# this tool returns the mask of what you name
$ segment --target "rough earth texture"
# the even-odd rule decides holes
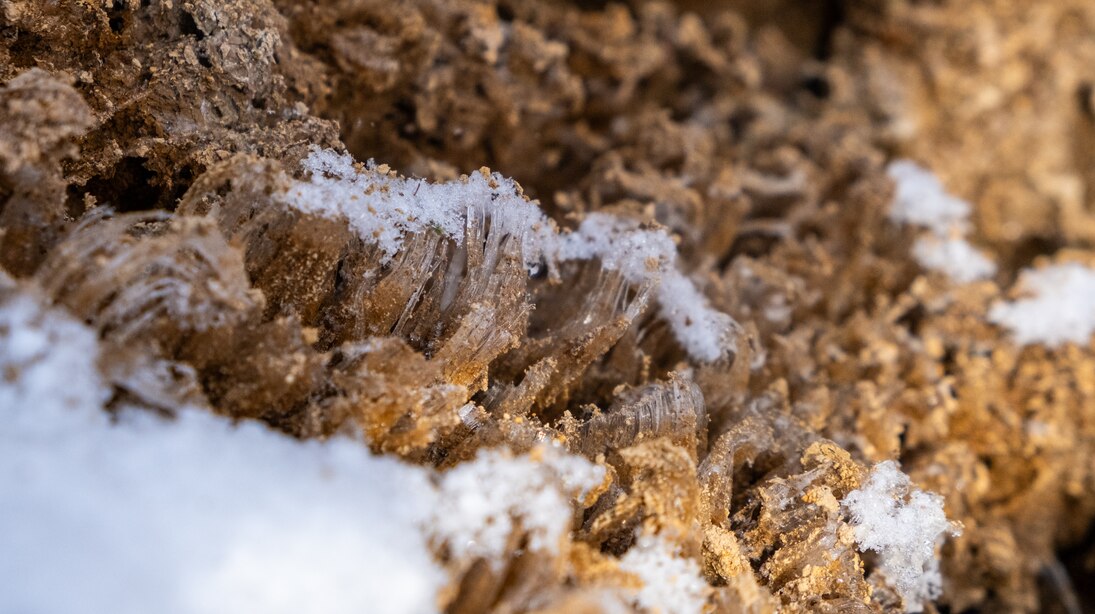
[[[361,432],[372,450],[444,470],[498,445],[522,453],[549,439],[610,468],[606,485],[576,508],[565,561],[538,562],[523,554],[519,537],[502,568],[439,557],[454,573],[442,605],[448,612],[599,611],[591,589],[636,582],[617,567],[640,527],[669,539],[701,565],[714,611],[895,612],[909,607],[884,579],[873,554],[857,551],[841,499],[862,485],[872,464],[894,458],[920,488],[940,494],[962,533],[941,546],[943,589],[929,611],[1069,611],[1085,598],[1071,586],[1090,586],[1095,489],[1095,347],[1020,345],[985,316],[1026,267],[1051,262],[1095,263],[1095,10],[1089,2],[847,0],[812,9],[758,2],[539,2],[531,0],[131,0],[64,2],[10,0],[0,5],[0,270],[95,327],[109,352],[100,366],[120,402],[167,413],[184,402],[233,418],[259,420],[300,439]],[[341,220],[295,211],[277,197],[308,176],[301,162],[316,147],[377,161],[369,172],[452,182],[485,166],[517,180],[561,228],[574,228],[591,212],[608,212],[673,234],[683,270],[715,307],[736,319],[734,351],[714,361],[695,360],[657,316],[646,288],[587,260],[530,276],[513,241],[469,222],[464,251],[426,233],[409,238],[391,262]],[[971,239],[991,251],[999,268],[990,279],[962,285],[922,267],[909,255],[917,232],[888,218],[894,190],[886,164],[907,157],[934,169],[949,190],[973,204]]]

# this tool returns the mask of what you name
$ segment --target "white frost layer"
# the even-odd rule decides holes
[[[926,227],[941,235],[945,235],[954,227],[963,232],[968,229],[968,217],[972,208],[967,202],[948,193],[935,174],[910,160],[896,160],[887,167],[887,174],[895,183],[896,191],[890,211],[890,219],[896,222]]]
[[[639,577],[645,585],[635,595],[636,604],[651,614],[700,614],[704,611],[711,589],[702,577],[699,566],[694,560],[680,556],[673,544],[658,536],[642,535],[620,560],[620,568]]]
[[[441,233],[457,242],[463,241],[466,221],[480,207],[487,203],[492,214],[509,216],[518,223],[505,226],[517,234],[529,265],[537,264],[545,248],[543,243],[555,234],[552,225],[536,204],[525,198],[515,182],[498,174],[475,173],[458,181],[436,183],[394,176],[376,171],[367,174],[358,172],[351,156],[314,148],[302,166],[312,174],[308,182],[297,182],[286,196],[289,204],[302,211],[327,217],[343,216],[363,239],[376,243],[389,258],[399,251],[406,234],[432,231]]]
[[[480,557],[499,564],[518,525],[528,537],[528,550],[558,553],[560,544],[569,531],[572,515],[571,500],[582,496],[602,483],[605,477],[604,467],[592,464],[583,458],[568,455],[551,448],[541,448],[532,456],[515,456],[504,450],[482,451],[474,461],[462,464],[443,474],[439,488],[440,499],[428,525],[435,538],[446,543],[450,552],[458,559],[470,560]]]
[[[669,325],[676,339],[695,358],[709,362],[716,360],[733,346],[732,330],[735,322],[729,316],[710,307],[706,298],[677,267],[678,254],[673,240],[662,230],[643,230],[636,222],[601,213],[591,213],[582,222],[576,232],[558,236],[555,259],[561,261],[599,258],[605,269],[618,271],[630,282],[639,283],[653,275],[660,275],[660,284],[656,293],[660,308],[660,315]]]
[[[1095,270],[1077,263],[1065,263],[1022,272],[1018,282],[1019,289],[1031,296],[1010,302],[1002,301],[997,303],[989,310],[989,319],[994,323],[1009,329],[1017,342],[1022,345],[1041,343],[1051,347],[1057,347],[1066,343],[1086,344],[1095,330]]]
[[[3,415],[0,425],[0,435],[6,430],[17,430],[32,436],[39,428],[48,433],[63,428],[77,432],[87,428],[99,428],[107,424],[107,416],[97,410],[110,398],[110,390],[102,385],[95,361],[98,354],[98,339],[88,328],[72,319],[41,309],[37,298],[30,294],[11,291],[7,300],[0,304],[0,411]]]
[[[880,569],[885,578],[904,600],[908,612],[922,612],[924,602],[939,596],[942,581],[936,551],[947,533],[953,533],[954,529],[945,517],[942,496],[918,490],[893,460],[875,464],[862,488],[849,493],[842,501],[850,516],[855,539],[861,551],[871,550],[878,553]]]
[[[732,318],[712,308],[701,292],[678,270],[676,245],[664,230],[643,230],[635,222],[600,213],[590,214],[574,233],[557,234],[554,224],[543,213],[535,202],[527,200],[515,182],[497,173],[478,172],[457,181],[438,183],[392,176],[376,171],[358,172],[352,157],[329,150],[314,149],[302,165],[312,174],[308,181],[296,181],[284,197],[288,205],[308,213],[329,217],[344,217],[361,238],[377,245],[388,258],[397,253],[407,233],[438,232],[458,243],[463,242],[466,221],[488,215],[494,228],[504,228],[520,242],[527,266],[534,270],[543,260],[551,264],[569,260],[600,259],[606,269],[618,271],[630,282],[661,281],[657,295],[661,317],[666,320],[679,343],[695,359],[712,363],[732,349]]]
[[[937,177],[930,171],[909,160],[898,160],[889,165],[887,172],[895,184],[896,191],[889,215],[893,222],[923,227],[927,230],[917,239],[912,253],[923,268],[940,272],[959,283],[967,283],[991,277],[996,271],[995,263],[969,243],[965,238],[971,228],[968,220],[971,210],[969,203],[948,193]]]
[[[59,310],[43,309],[32,294],[0,293],[0,543],[0,612],[222,613],[243,612],[417,614],[437,611],[436,596],[448,577],[434,562],[427,540],[443,543],[458,557],[498,557],[518,526],[530,536],[529,548],[556,552],[574,514],[570,498],[582,496],[604,480],[604,468],[549,447],[522,458],[493,450],[442,475],[370,455],[361,443],[348,440],[298,442],[250,421],[238,425],[199,410],[181,409],[171,422],[137,410],[122,411],[114,424],[102,406],[111,394],[96,370],[99,347],[94,333]]]
[[[435,612],[434,598],[446,575],[433,563],[417,523],[432,504],[425,472],[372,456],[357,442],[299,443],[251,422],[234,427],[228,421],[200,411],[183,409],[173,422],[139,412],[122,412],[119,424],[112,424],[101,406],[110,393],[94,370],[99,348],[92,332],[59,312],[40,309],[31,295],[17,295],[0,306],[0,364],[8,375],[0,385],[0,611],[47,613],[82,612],[140,613],[303,612]]]
[[[991,277],[996,272],[996,265],[981,252],[972,246],[966,239],[959,237],[942,238],[933,234],[927,233],[917,239],[913,248],[913,255],[923,267],[943,273],[958,283],[967,283]]]

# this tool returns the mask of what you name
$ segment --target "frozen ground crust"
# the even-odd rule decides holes
[[[0,604],[6,611],[21,612],[367,612],[406,614],[435,612],[448,574],[434,558],[431,544],[444,544],[458,560],[501,558],[519,523],[530,536],[529,550],[557,551],[569,527],[572,497],[580,497],[604,481],[604,468],[558,451],[543,450],[537,460],[491,451],[433,480],[431,471],[372,455],[358,442],[341,436],[325,442],[298,442],[251,421],[237,424],[197,409],[181,408],[171,421],[140,410],[123,409],[113,417],[102,409],[110,393],[97,374],[98,343],[91,331],[58,310],[43,309],[32,294],[17,293],[0,303],[0,370],[7,374],[0,387],[0,489],[5,494],[0,509],[0,551]]]
[[[553,269],[565,261],[599,259],[604,268],[620,272],[627,281],[637,285],[649,280],[659,288],[656,292],[662,318],[666,320],[678,342],[697,360],[713,362],[733,351],[735,322],[727,315],[711,308],[706,298],[679,269],[676,245],[664,229],[648,230],[631,221],[600,213],[588,214],[575,232],[560,233],[534,202],[527,199],[513,180],[483,171],[445,183],[433,183],[420,179],[409,179],[376,170],[375,165],[362,169],[355,167],[352,157],[327,150],[313,150],[302,166],[311,174],[307,181],[295,182],[285,195],[287,202],[302,212],[346,220],[364,241],[377,244],[387,257],[395,256],[408,233],[438,232],[458,243],[463,242],[466,225],[487,221],[510,232],[519,243],[527,267],[532,270],[545,265]]]

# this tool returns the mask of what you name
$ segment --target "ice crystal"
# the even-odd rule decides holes
[[[939,596],[942,581],[936,550],[945,535],[954,530],[943,512],[943,499],[937,495],[918,490],[893,461],[884,461],[874,467],[862,487],[849,493],[842,501],[850,515],[855,539],[861,551],[873,551],[879,554],[879,567],[885,578],[904,599],[907,612],[921,612],[924,602]]]
[[[528,536],[528,550],[557,553],[571,521],[571,500],[582,496],[604,481],[604,468],[548,448],[538,448],[535,455],[516,456],[504,450],[483,451],[475,460],[460,465],[442,475],[439,487],[440,500],[429,526],[435,537],[446,543],[453,556],[464,560],[484,559],[499,565],[519,530]]]
[[[913,255],[921,265],[928,269],[942,272],[958,283],[968,283],[981,279],[989,278],[995,273],[996,265],[966,240],[957,236],[941,237],[929,233],[917,239],[913,247]]]
[[[1064,263],[1023,271],[1020,275],[1018,285],[1024,297],[1011,301],[1000,301],[991,308],[988,319],[1010,330],[1016,342],[1023,344],[1041,343],[1054,348],[1067,343],[1086,344],[1095,329],[1095,270],[1077,263]]]
[[[299,211],[326,217],[345,219],[363,240],[376,244],[389,259],[400,250],[408,234],[436,232],[459,244],[463,241],[466,226],[490,221],[492,227],[504,229],[518,240],[525,265],[532,271],[545,262],[552,268],[565,261],[598,259],[605,269],[620,273],[629,283],[640,284],[650,280],[658,285],[659,314],[668,324],[678,342],[697,360],[713,363],[732,349],[734,322],[729,316],[712,308],[704,295],[679,269],[676,245],[664,229],[643,229],[634,221],[603,213],[590,213],[574,232],[557,233],[553,224],[543,213],[536,202],[526,198],[515,181],[484,170],[454,181],[437,183],[395,176],[371,166],[357,167],[350,156],[315,148],[302,165],[310,175],[306,181],[293,181],[282,198]]]
[[[923,268],[941,272],[960,284],[991,277],[996,271],[996,264],[967,241],[966,236],[970,230],[968,218],[971,212],[970,204],[948,192],[934,173],[909,160],[898,160],[888,166],[888,175],[894,181],[896,190],[889,214],[892,221],[921,227],[928,229],[915,241],[913,255]]]
[[[642,535],[620,561],[620,568],[642,579],[643,585],[636,593],[635,602],[649,614],[702,614],[711,590],[703,578],[695,561],[681,556],[673,544],[658,536]]]

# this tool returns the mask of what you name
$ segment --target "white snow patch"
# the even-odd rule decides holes
[[[466,221],[475,217],[482,207],[492,216],[505,217],[516,224],[505,226],[520,239],[528,266],[537,265],[545,249],[544,243],[554,236],[553,225],[542,213],[536,203],[528,200],[514,181],[496,173],[476,172],[457,181],[438,183],[395,176],[377,170],[370,163],[367,172],[360,172],[349,155],[314,148],[302,165],[311,174],[310,181],[296,182],[285,197],[289,204],[304,212],[330,217],[345,217],[356,232],[365,240],[376,243],[389,258],[399,251],[406,233],[439,232],[458,243],[463,241]]]
[[[38,298],[31,294],[0,290],[0,408],[3,412],[0,430],[17,430],[30,437],[40,429],[47,432],[60,428],[76,431],[105,426],[108,421],[107,415],[98,411],[111,395],[110,389],[102,383],[96,364],[98,353],[98,339],[90,329],[61,313],[41,309]]]
[[[435,537],[445,543],[456,558],[469,561],[481,558],[499,564],[518,528],[528,535],[528,550],[556,554],[563,539],[569,531],[572,518],[572,501],[601,484],[605,476],[604,468],[578,457],[567,455],[542,446],[532,455],[516,456],[505,450],[481,451],[475,460],[457,466],[442,475],[439,487],[439,503],[428,527]]]
[[[736,347],[732,334],[737,324],[730,316],[711,307],[706,298],[691,281],[676,270],[670,270],[663,277],[658,292],[661,317],[668,323],[677,341],[696,359],[712,363]]]
[[[458,243],[462,242],[468,220],[490,217],[493,228],[504,228],[520,241],[526,265],[532,271],[545,261],[552,265],[561,261],[599,259],[606,269],[618,271],[630,282],[637,283],[652,279],[661,281],[657,293],[661,317],[667,321],[675,337],[695,360],[713,362],[733,350],[733,319],[711,307],[701,292],[678,269],[677,249],[667,231],[641,229],[636,222],[601,213],[589,214],[575,232],[559,234],[535,201],[528,200],[514,181],[496,173],[478,172],[456,181],[436,183],[393,176],[370,167],[365,171],[358,170],[351,156],[314,148],[302,167],[312,175],[308,181],[295,181],[283,197],[287,204],[303,212],[334,218],[345,218],[362,239],[377,244],[387,257],[395,256],[408,233],[437,232]]]
[[[967,241],[966,236],[970,230],[969,217],[971,210],[969,203],[948,193],[934,173],[909,160],[898,160],[889,165],[887,172],[895,184],[896,190],[889,216],[896,223],[909,224],[926,228],[913,246],[913,255],[924,268],[943,273],[958,283],[967,283],[991,277],[996,271],[996,264]]]
[[[44,308],[35,294],[0,288],[0,527],[0,611],[54,613],[82,611],[128,613],[294,612],[408,614],[436,612],[436,598],[449,576],[433,559],[430,540],[443,542],[457,558],[502,557],[515,531],[527,531],[530,549],[557,552],[573,518],[573,501],[603,484],[606,469],[547,444],[519,458],[502,450],[483,452],[477,459],[441,474],[371,455],[362,443],[348,439],[300,442],[248,421],[237,425],[199,409],[179,408],[175,420],[166,420],[138,409],[123,409],[112,419],[102,407],[112,393],[97,371],[100,348],[94,332],[60,310]]]
[[[93,332],[60,311],[43,309],[31,294],[20,294],[0,302],[0,428],[0,586],[0,611],[53,613],[85,611],[122,613],[333,612],[427,613],[436,611],[435,596],[447,577],[433,562],[419,525],[434,502],[425,471],[371,456],[360,443],[347,440],[301,443],[249,422],[237,426],[201,410],[181,409],[171,422],[137,410],[123,410],[114,425],[102,407],[110,392],[97,373],[98,346]]]
[[[699,614],[703,612],[711,591],[710,587],[702,577],[699,566],[694,560],[681,556],[676,547],[662,537],[642,534],[621,559],[619,565],[622,570],[637,575],[644,584],[634,596],[637,605],[651,614]]]
[[[625,278],[633,282],[640,282],[655,273],[662,273],[671,267],[675,269],[677,254],[675,245],[671,237],[662,230],[643,230],[636,221],[598,212],[587,214],[575,232],[562,234],[558,240],[555,256],[559,261],[599,259],[605,269],[617,271]]]
[[[972,209],[967,202],[948,193],[936,175],[929,170],[910,160],[896,160],[887,167],[887,174],[895,182],[896,190],[890,213],[890,219],[896,222],[926,227],[941,235],[946,235],[953,227],[963,232],[968,230],[968,217]]]
[[[996,271],[996,265],[964,238],[952,236],[945,238],[930,233],[926,233],[916,239],[913,249],[913,255],[923,267],[943,273],[958,283],[968,283],[982,279],[990,278]]]
[[[862,487],[849,493],[842,501],[850,516],[854,537],[861,551],[871,550],[879,554],[879,568],[886,580],[902,597],[908,612],[921,612],[924,602],[939,596],[942,581],[936,550],[947,533],[957,534],[956,530],[945,517],[942,496],[918,490],[893,460],[876,464]]]
[[[48,437],[40,423],[31,438],[19,428],[0,430],[0,488],[5,494],[0,510],[0,552],[0,610],[31,612],[205,613],[224,612],[341,612],[424,613],[436,611],[435,596],[447,577],[433,562],[416,522],[432,502],[423,473],[370,455],[357,443],[301,444],[250,422],[233,428],[226,420],[198,411],[182,411],[173,423],[135,413],[121,423],[76,431],[61,422]]]
[[[1095,330],[1095,270],[1078,263],[1064,263],[1037,269],[1026,270],[1021,273],[1018,283],[1019,289],[1030,296],[1013,301],[1000,301],[989,310],[989,320],[1010,330],[1017,343],[1024,345],[1039,343],[1055,348],[1066,343],[1086,344]]]

